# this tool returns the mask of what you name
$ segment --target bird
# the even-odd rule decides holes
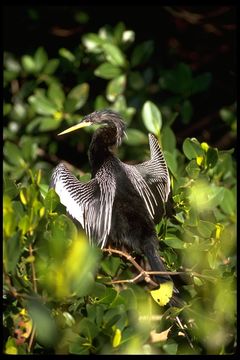
[[[157,139],[154,134],[149,133],[150,159],[134,166],[123,162],[116,156],[115,151],[121,144],[126,134],[126,125],[119,113],[109,109],[102,109],[85,116],[79,123],[65,130],[57,135],[63,135],[94,124],[99,125],[93,134],[88,154],[91,171],[91,179],[85,183],[78,180],[67,168],[62,162],[52,172],[50,187],[54,188],[60,199],[61,203],[65,206],[68,213],[81,224],[90,242],[103,248],[110,245],[117,247],[125,246],[136,252],[146,256],[152,271],[167,271],[159,254],[159,242],[155,227],[166,214],[166,209],[171,201],[170,177],[164,156]],[[168,274],[154,276],[160,285],[168,282],[174,283]],[[170,301],[170,305],[177,306],[174,295]],[[180,293],[174,285],[172,295]]]

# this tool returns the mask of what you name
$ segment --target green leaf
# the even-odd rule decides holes
[[[141,131],[137,129],[129,128],[126,132],[127,136],[124,140],[125,143],[130,146],[136,146],[143,145],[148,143],[148,139],[147,135],[142,132]]]
[[[105,79],[112,79],[118,77],[122,72],[122,70],[117,66],[107,62],[103,63],[95,69],[94,74],[99,77]]]
[[[196,162],[196,160],[191,160],[187,166],[186,167],[186,171],[189,177],[193,179],[197,179],[199,175],[200,171],[200,169]]]
[[[101,50],[99,48],[105,41],[98,36],[97,34],[93,33],[88,33],[82,37],[82,41],[84,45],[88,50],[88,51],[93,52],[100,52]]]
[[[180,63],[172,70],[170,70],[164,71],[160,79],[160,85],[165,89],[172,91],[173,93],[180,94],[184,96],[189,95],[191,94],[192,82],[192,73],[190,68],[187,64],[181,63]]]
[[[44,205],[49,212],[52,212],[56,208],[59,203],[59,198],[54,189],[50,189],[47,194],[44,200]]]
[[[56,105],[58,109],[62,109],[64,100],[65,100],[65,95],[61,85],[57,83],[51,83],[48,90],[48,96],[51,101],[56,104]]]
[[[224,189],[224,195],[222,201],[220,202],[220,206],[223,212],[228,215],[232,215],[232,216],[236,214],[236,208],[237,202],[236,197],[232,190],[225,188]]]
[[[16,165],[21,167],[23,166],[25,162],[24,161],[20,150],[18,146],[12,142],[6,141],[5,146],[4,144],[3,152],[7,159],[11,164]]]
[[[83,83],[74,87],[68,94],[67,99],[72,99],[76,101],[75,105],[74,110],[77,110],[81,108],[86,102],[88,97],[89,91],[89,84],[87,83]]]
[[[149,59],[153,52],[154,48],[154,44],[152,40],[148,41],[146,41],[140,44],[135,47],[131,56],[131,63],[132,67],[138,66],[140,64],[144,63]]]
[[[164,151],[164,155],[167,163],[167,165],[171,172],[174,176],[176,179],[177,177],[177,164],[176,157],[174,153],[168,151]]]
[[[78,100],[79,99],[73,98],[69,98],[67,97],[64,103],[64,112],[72,114],[70,113],[73,113],[75,111]]]
[[[165,239],[161,240],[170,247],[177,249],[183,249],[184,247],[184,242],[178,238],[174,235],[170,234],[167,234],[165,238]]]
[[[109,103],[108,102],[103,95],[98,95],[95,100],[94,104],[94,108],[97,110],[101,110],[102,109],[107,108],[109,107]]]
[[[218,150],[215,148],[213,148],[209,147],[206,154],[206,164],[208,168],[212,168],[217,164],[218,160]]]
[[[124,75],[122,75],[114,79],[109,82],[106,91],[106,96],[109,101],[113,102],[117,97],[118,96],[124,92],[126,84],[126,76]]]
[[[36,71],[40,72],[46,64],[48,60],[48,57],[46,52],[44,48],[43,47],[39,47],[36,51],[34,55],[34,57],[35,67]]]
[[[214,184],[211,184],[209,188],[208,199],[208,204],[209,208],[212,208],[217,206],[220,205],[224,197],[224,193],[225,189],[224,187],[217,186],[213,183]]]
[[[59,59],[52,59],[48,61],[43,70],[43,72],[44,74],[51,75],[55,72],[58,67],[60,63]]]
[[[176,137],[170,126],[165,125],[162,129],[161,133],[162,147],[165,150],[163,151],[167,151],[171,152],[175,150],[176,146]]]
[[[74,335],[74,342],[71,341],[69,345],[69,352],[70,354],[81,355],[87,355],[89,354],[89,350],[86,345],[86,339],[83,337],[77,335],[76,338]],[[72,341],[72,336],[71,339]],[[75,336],[75,333],[74,334]]]
[[[52,117],[41,117],[39,123],[39,130],[42,131],[48,131],[58,129],[60,125],[61,121],[61,119],[56,119]]]
[[[143,106],[142,112],[142,116],[145,127],[149,130],[148,131],[154,134],[158,137],[159,136],[162,124],[162,117],[160,112],[158,108],[155,104],[150,101],[147,101]]]
[[[163,345],[163,348],[166,353],[170,355],[175,355],[177,354],[178,344],[174,342],[170,343],[171,342],[167,342],[167,343]]]
[[[124,55],[120,49],[115,45],[108,43],[104,44],[103,43],[102,47],[105,53],[107,59],[111,64],[122,67],[125,66],[126,62],[125,56]]]
[[[10,199],[12,199],[16,197],[18,195],[19,191],[19,190],[14,181],[5,176],[3,178],[4,194],[10,197]]]
[[[183,147],[183,151],[185,155],[189,160],[194,159],[198,156],[204,156],[204,152],[199,142],[194,138],[187,138],[184,140]]]
[[[11,111],[12,107],[12,104],[8,103],[4,103],[3,108],[3,116],[7,116]]]
[[[17,355],[18,353],[18,347],[17,347],[15,338],[12,338],[9,336],[5,346],[5,354],[10,355]]]
[[[209,251],[207,254],[208,262],[211,269],[215,269],[216,267],[217,260],[216,253],[216,252]]]
[[[212,223],[208,221],[199,220],[197,228],[200,235],[205,238],[210,238],[210,237],[212,233],[215,229],[215,224]]]
[[[76,59],[74,54],[67,49],[65,48],[60,48],[59,51],[59,55],[66,59],[70,62],[74,62],[75,60]]]
[[[78,325],[80,330],[80,334],[87,338],[90,343],[92,343],[93,339],[95,338],[99,331],[99,330],[96,326],[91,320],[87,318],[83,318],[79,323]]]
[[[122,22],[120,22],[115,26],[114,31],[114,38],[116,39],[116,43],[121,43],[123,34],[126,28],[125,24]]]
[[[56,105],[52,102],[44,95],[43,94],[38,92],[36,95],[33,95],[29,97],[29,102],[33,107],[38,114],[45,115],[53,115],[58,109]]]
[[[203,285],[203,281],[198,277],[194,276],[193,278],[194,284],[198,286],[202,286]]]
[[[204,73],[194,78],[192,82],[192,88],[191,93],[194,94],[204,91],[208,88],[212,80],[212,76],[211,73]]]
[[[22,56],[21,60],[23,68],[27,73],[34,73],[36,69],[36,66],[33,58],[29,55],[26,55]]]
[[[19,235],[18,233],[14,233],[13,235],[6,240],[6,266],[7,272],[9,272],[13,274],[16,272],[16,266],[19,260],[20,254],[21,256],[22,247],[20,241]]]
[[[99,295],[98,303],[101,304],[111,304],[115,298],[116,298],[117,294],[116,290],[115,290],[111,288],[106,288],[104,295],[100,296]]]
[[[24,215],[19,222],[18,226],[20,230],[21,230],[23,235],[24,235],[30,230],[31,226],[30,220],[28,216],[29,215]]]
[[[135,90],[141,90],[144,86],[145,84],[144,79],[141,74],[141,73],[136,71],[132,71],[129,73],[128,82],[130,87]]]
[[[47,348],[51,347],[55,345],[57,340],[57,327],[55,321],[51,315],[50,310],[38,300],[29,300],[27,303],[27,308],[36,328],[36,340],[43,346]]]
[[[136,309],[137,307],[137,296],[131,288],[129,288],[121,291],[121,297],[124,299],[125,303],[125,308],[128,309]]]
[[[23,136],[20,141],[20,148],[21,146],[23,158],[27,161],[35,160],[37,156],[37,144],[32,137]]]
[[[190,121],[192,117],[193,113],[193,108],[191,102],[189,100],[185,100],[181,106],[180,113],[184,124],[188,124]]]

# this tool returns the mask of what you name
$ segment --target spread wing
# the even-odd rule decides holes
[[[53,187],[60,198],[60,202],[65,206],[69,214],[79,222],[85,230],[90,241],[96,241],[103,248],[105,245],[111,227],[112,211],[112,207],[115,195],[115,182],[111,175],[107,179],[103,176],[104,168],[98,173],[97,173],[95,178],[86,183],[82,183],[73,175],[69,171],[62,162],[54,169],[51,180],[51,187]]]
[[[135,188],[139,193],[144,200],[149,212],[155,223],[159,222],[164,212],[164,205],[162,205],[168,201],[170,190],[170,179],[165,159],[156,137],[152,134],[149,134],[149,140],[151,159],[145,162],[133,166],[124,164],[129,174],[131,173],[131,181]]]

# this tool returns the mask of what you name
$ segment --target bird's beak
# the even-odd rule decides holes
[[[83,121],[69,128],[58,134],[58,136],[63,135],[67,133],[72,132],[81,128],[82,128],[92,125],[92,122],[87,121]]]

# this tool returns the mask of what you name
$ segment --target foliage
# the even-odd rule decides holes
[[[4,194],[3,198],[4,232],[3,258],[4,262],[4,300],[5,354],[41,353],[74,354],[228,354],[235,352],[236,339],[236,174],[233,150],[219,150],[195,138],[185,138],[181,149],[177,148],[176,137],[172,129],[174,122],[190,123],[193,118],[192,95],[206,90],[212,80],[209,73],[194,75],[187,64],[180,63],[174,69],[155,69],[149,64],[155,45],[151,40],[135,44],[135,33],[120,22],[115,27],[105,26],[96,33],[85,33],[76,49],[60,48],[57,57],[50,59],[44,47],[39,47],[31,54],[23,54],[20,58],[11,53],[4,53],[4,170]],[[173,196],[176,212],[175,218],[157,224],[162,255],[170,271],[185,271],[179,290],[187,305],[182,310],[166,309],[157,305],[151,296],[149,287],[145,282],[114,284],[111,280],[132,278],[134,270],[130,263],[119,257],[103,255],[99,249],[89,246],[85,236],[67,216],[54,190],[48,190],[51,171],[58,161],[58,153],[67,146],[75,152],[77,143],[82,142],[77,155],[86,153],[92,129],[67,139],[68,143],[61,143],[55,134],[75,123],[84,115],[101,108],[110,108],[119,112],[128,124],[127,137],[118,154],[125,161],[144,161],[149,157],[147,131],[155,133],[162,145],[171,174]],[[236,132],[235,106],[219,109],[221,118]],[[80,167],[85,171],[80,173],[74,166],[71,170],[83,180],[89,180],[88,165],[85,158]],[[185,323],[194,348],[190,347],[186,337],[176,321],[178,312]],[[167,92],[167,99],[161,102],[155,100],[159,92]]]

